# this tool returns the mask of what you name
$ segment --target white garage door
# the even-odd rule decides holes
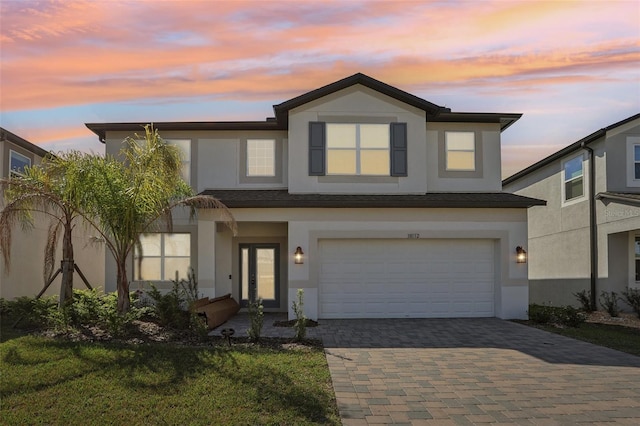
[[[494,257],[493,240],[426,239],[412,240],[355,239],[351,240],[320,240],[319,309],[321,318],[397,318],[490,317],[494,316]]]

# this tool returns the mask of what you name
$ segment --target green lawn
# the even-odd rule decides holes
[[[585,341],[635,355],[640,356],[640,329],[615,325],[611,325],[595,323],[584,323],[576,328],[559,328],[548,325],[534,325],[537,327],[550,332]]]
[[[9,339],[0,344],[0,425],[42,424],[57,425],[100,425],[104,424],[159,425],[269,425],[340,424],[324,352],[320,348],[280,349],[253,346],[215,347],[190,347],[162,344],[127,345],[67,342],[31,336],[14,337]]]

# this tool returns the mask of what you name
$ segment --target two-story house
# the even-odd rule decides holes
[[[43,289],[45,282],[43,275],[45,245],[47,240],[48,229],[51,218],[45,215],[34,213],[34,228],[23,231],[18,224],[12,233],[11,261],[9,267],[5,267],[4,263],[0,258],[0,298],[11,299],[22,296],[34,297]],[[17,135],[0,127],[0,177],[5,178],[22,175],[25,167],[41,164],[42,160],[49,152]],[[104,246],[90,244],[91,231],[77,225],[74,231],[75,260],[91,284],[97,287],[102,287],[104,276]],[[44,295],[57,295],[60,290],[60,276],[47,289]],[[57,254],[56,260],[61,260],[61,248]],[[4,209],[4,201],[0,199],[0,206]]]
[[[195,223],[179,219],[172,232],[143,235],[143,257],[139,271],[133,258],[131,279],[163,282],[185,274],[189,265],[195,268],[201,292],[210,297],[230,293],[245,306],[252,294],[262,298],[266,310],[289,311],[298,289],[304,289],[305,313],[310,318],[494,317],[525,318],[528,302],[527,264],[516,262],[516,248],[527,245],[527,208],[545,202],[501,191],[500,133],[518,120],[520,114],[454,112],[362,74],[356,74],[274,106],[275,117],[260,121],[236,122],[154,122],[164,140],[179,146],[185,154],[184,175],[198,192],[217,197],[230,208],[239,226],[235,236],[216,219],[215,212],[201,211]],[[116,155],[124,138],[142,130],[143,123],[96,123],[87,125],[106,145],[106,153]],[[107,262],[106,290],[115,290],[115,269]]]
[[[619,294],[628,288],[640,288],[640,114],[636,114],[593,133],[504,180],[503,189],[517,194],[547,199],[547,205],[529,209],[529,256],[530,299],[532,303],[578,304],[574,293],[584,290],[591,291],[597,299],[602,291],[614,291]]]

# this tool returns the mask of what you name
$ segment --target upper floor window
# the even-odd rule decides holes
[[[31,160],[30,158],[15,151],[10,150],[10,176],[20,176],[24,175],[25,167],[31,166]]]
[[[447,171],[476,171],[475,156],[475,132],[445,132],[446,168]]]
[[[567,201],[580,197],[584,194],[583,164],[583,160],[582,156],[578,156],[564,163],[563,177],[564,187],[564,200]]]
[[[250,177],[272,177],[276,175],[276,163],[275,140],[271,139],[248,139],[247,141],[246,162],[246,174]]]
[[[191,169],[190,165],[191,161],[191,140],[187,139],[162,139],[166,144],[176,146],[180,152],[182,165],[181,166],[181,176],[186,183],[191,184]],[[144,146],[146,144],[146,140],[142,139],[137,139],[136,141],[140,146]]]
[[[640,136],[636,135],[631,135],[626,137],[626,181],[628,187],[640,187]],[[616,170],[617,173],[622,172],[622,170]]]
[[[184,181],[191,184],[191,169],[190,165],[191,161],[191,140],[187,139],[182,140],[174,139],[169,140],[164,140],[169,144],[175,146],[180,150],[181,154],[182,162],[181,175]]]
[[[389,128],[389,124],[357,124],[329,123],[326,125],[327,169],[327,175],[383,175],[390,176]]]
[[[135,278],[138,280],[147,280],[168,281],[176,278],[176,270],[179,279],[186,278],[191,264],[191,235],[188,233],[149,233],[140,235],[140,240],[142,248],[142,259],[140,259],[141,255],[137,247],[134,254],[135,264],[134,269],[136,269]]]
[[[408,139],[407,123],[394,122],[382,124],[372,123],[328,123],[319,121],[309,123],[309,176],[316,176],[334,175],[342,176],[388,176],[399,177],[408,175],[407,161]]]

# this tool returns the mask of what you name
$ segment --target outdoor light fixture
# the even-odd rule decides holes
[[[526,263],[527,261],[527,253],[521,246],[517,246],[516,249],[516,263]]]
[[[304,262],[304,254],[300,246],[298,246],[294,254],[295,264],[303,264]]]

